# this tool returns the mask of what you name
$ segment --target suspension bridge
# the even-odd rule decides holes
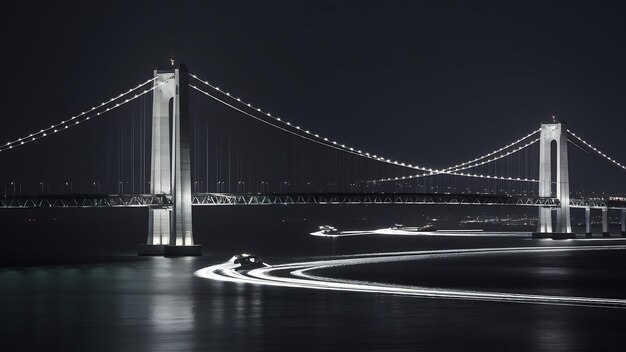
[[[567,128],[565,124],[555,119],[542,123],[538,129],[512,142],[473,159],[440,169],[399,161],[334,140],[264,111],[252,104],[189,72],[184,64],[156,70],[152,78],[79,114],[0,145],[0,157],[24,146],[88,123],[143,97],[152,96],[151,124],[141,124],[141,131],[151,131],[148,192],[124,193],[122,180],[118,193],[100,193],[100,185],[93,181],[94,192],[73,192],[69,182],[70,192],[63,194],[47,194],[42,181],[40,194],[23,194],[17,191],[15,182],[10,183],[13,192],[5,190],[0,202],[0,208],[69,208],[144,207],[149,213],[146,244],[141,246],[139,252],[145,255],[201,255],[201,248],[193,239],[192,206],[359,205],[395,204],[410,205],[516,206],[537,208],[538,222],[535,237],[573,238],[570,209],[585,209],[585,234],[591,235],[591,210],[601,210],[603,236],[609,236],[608,211],[621,213],[621,236],[626,235],[626,197],[571,197],[567,146],[572,145],[596,157],[617,170],[626,172],[625,166]],[[246,193],[246,181],[238,181],[237,192],[224,191],[224,182],[216,175],[215,189],[209,190],[209,164],[205,161],[207,172],[206,183],[199,186],[197,174],[199,165],[197,147],[203,142],[195,133],[197,127],[191,120],[190,92],[217,103],[224,108],[310,145],[339,154],[368,163],[390,167],[392,175],[373,177],[356,172],[350,176],[354,181],[341,191],[329,189],[334,184],[328,183],[311,190],[311,182],[302,182],[307,190],[289,190],[290,182],[281,182],[278,191],[271,191],[269,180],[256,181],[258,191],[252,192],[249,179]],[[443,179],[458,185],[460,179],[467,183],[484,182],[497,188],[494,192],[469,191],[469,187],[425,187],[427,180]],[[503,167],[503,162],[521,154],[526,160],[526,166]],[[385,189],[386,185],[400,183],[406,186],[402,191]],[[516,190],[502,185],[524,184]],[[329,162],[322,157],[321,164]]]

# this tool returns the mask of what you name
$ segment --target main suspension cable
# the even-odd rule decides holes
[[[352,147],[346,145],[314,133],[299,126],[263,111],[259,108],[247,103],[240,98],[234,96],[218,87],[211,84],[207,81],[201,79],[191,73],[190,76],[215,91],[219,93],[227,99],[231,100],[232,104],[209,93],[195,86],[190,84],[192,88],[231,108],[257,120],[289,133],[307,140],[351,154],[395,166],[422,171],[436,171],[431,168],[396,161]],[[242,109],[250,109],[254,111],[258,114],[262,114],[263,118],[247,112]],[[243,108],[238,108],[233,104],[239,104]]]
[[[128,91],[106,101],[101,104],[68,119],[52,125],[49,127],[33,133],[26,136],[0,146],[0,152],[6,151],[65,130],[69,128],[113,110],[130,102],[150,92],[164,84],[174,77],[172,77],[165,81],[152,87],[127,98],[124,100],[112,106],[108,106],[105,110],[104,107],[130,94],[145,85],[153,81],[158,77],[155,77],[133,88]],[[94,113],[94,112],[102,108],[104,110]]]
[[[528,181],[533,182],[536,180],[525,178],[521,179],[498,176],[489,176],[481,177],[484,175],[477,176],[474,174],[459,173],[458,171],[462,171],[468,169],[484,165],[501,159],[516,153],[530,146],[539,141],[539,139],[535,139],[530,142],[523,145],[522,146],[493,158],[481,161],[481,162],[469,165],[466,163],[466,166],[458,168],[451,167],[440,171],[406,176],[405,176],[400,179],[411,179],[434,176],[441,175],[441,174],[471,177],[479,177],[491,179],[523,181]],[[394,181],[398,178],[384,178],[382,179],[378,179],[377,182]]]
[[[622,171],[626,171],[626,166],[625,166],[601,151],[589,143],[578,136],[573,132],[568,129],[567,132],[581,142],[586,146],[608,161],[614,166],[619,167]]]
[[[537,129],[529,134],[505,146],[477,158],[452,166],[443,170],[448,171],[452,171],[465,166],[490,157],[510,148],[516,145],[532,136],[540,131],[542,129]],[[534,140],[531,144],[537,141],[538,140]],[[461,168],[457,170],[462,170]],[[485,164],[480,164],[483,165]]]

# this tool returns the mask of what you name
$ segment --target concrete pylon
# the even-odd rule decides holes
[[[552,197],[556,196],[560,202],[560,206],[555,210],[556,224],[554,229],[552,225],[552,208],[539,208],[539,215],[537,232],[541,234],[554,233],[553,237],[572,237],[569,200],[569,178],[567,144],[567,131],[563,123],[556,121],[541,124],[540,139],[539,192],[539,196],[544,197]],[[553,189],[552,178],[552,143],[556,142],[556,183]]]
[[[190,155],[188,92],[188,73],[184,64],[178,68],[156,69],[153,94],[153,105],[151,159],[151,179],[150,188],[151,194],[171,196],[171,205],[149,208],[148,238],[146,245],[140,245],[139,255],[186,256],[201,255],[201,246],[194,244],[192,227]]]

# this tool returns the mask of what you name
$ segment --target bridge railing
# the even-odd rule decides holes
[[[507,206],[558,207],[560,201],[556,198],[532,196],[520,196],[477,194],[430,194],[408,193],[280,193],[258,194],[208,193],[192,194],[192,204],[196,206],[215,206],[238,205],[242,206],[257,205],[304,205],[359,204],[438,205],[462,205]],[[56,208],[123,207],[168,207],[172,205],[171,195],[154,195],[150,194],[118,195],[95,194],[97,195],[49,195],[15,196],[0,198],[0,208]],[[576,206],[582,207],[589,203],[582,201],[573,200]],[[599,207],[605,203],[594,203]]]
[[[206,193],[208,194],[193,194],[192,201],[194,205],[299,205],[354,204],[427,204],[462,205],[507,205],[555,207],[559,205],[558,199],[530,196],[482,195],[452,194],[426,194],[404,193],[331,193],[251,194]]]
[[[164,195],[157,195],[145,194],[131,195],[85,194],[87,195],[43,195],[21,196],[13,196],[0,198],[0,208],[66,208],[70,207],[75,208],[106,207],[135,207],[158,206],[164,206],[171,205],[171,197]]]
[[[570,199],[570,207],[577,208],[598,208],[621,209],[626,209],[626,201],[616,200],[594,199]]]

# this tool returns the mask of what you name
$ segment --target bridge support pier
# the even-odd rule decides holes
[[[621,216],[621,235],[622,237],[626,237],[626,209],[622,209]]]
[[[588,207],[586,207],[585,210],[585,220],[586,232],[585,230],[586,237],[592,237],[591,226],[591,209]]]
[[[170,242],[170,224],[171,208],[157,208],[149,207],[148,236],[147,243],[139,246],[139,255],[154,256],[160,256],[164,255],[165,248]]]
[[[609,229],[608,224],[608,209],[609,208],[605,207],[603,208],[602,209],[602,236],[605,237],[610,237]]]
[[[190,125],[188,107],[188,74],[185,66],[181,64],[179,68],[158,69],[154,71],[153,109],[152,124],[151,169],[151,194],[164,195],[171,203],[159,208],[149,208],[149,230],[147,243],[139,248],[139,255],[190,256],[201,256],[201,246],[194,244],[192,229],[191,180],[191,153],[189,133]]]
[[[556,221],[556,225],[553,229],[552,218],[552,209],[546,208],[539,208],[537,233],[533,233],[533,238],[552,238],[557,239],[574,238],[575,234],[572,233],[571,226],[569,196],[568,155],[567,148],[567,131],[561,122],[541,123],[540,140],[539,191],[539,197],[551,197],[555,194],[559,200],[560,204],[555,213]],[[556,173],[555,182],[553,182],[552,167],[552,147],[555,143],[556,151]]]

